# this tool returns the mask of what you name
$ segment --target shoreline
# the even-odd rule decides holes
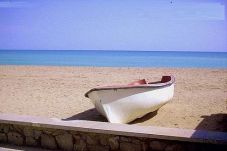
[[[28,65],[24,66],[6,65],[0,65],[0,113],[10,113],[22,115],[27,115],[59,118],[67,120],[73,120],[77,119],[88,120],[107,121],[94,108],[90,100],[84,97],[84,93],[94,87],[103,85],[122,84],[130,83],[132,81],[145,78],[149,81],[159,80],[162,75],[167,75],[171,74],[175,76],[176,80],[175,91],[174,98],[168,103],[159,109],[157,114],[151,113],[131,123],[132,124],[157,126],[196,129],[201,129],[217,131],[227,131],[225,122],[227,118],[227,69],[211,68],[150,68],[128,67],[87,67],[65,66],[32,66]]]
[[[66,68],[116,68],[114,69],[118,68],[122,68],[125,69],[123,68],[129,69],[127,68],[139,69],[143,68],[148,69],[194,69],[207,70],[211,70],[215,69],[220,70],[227,70],[227,67],[145,67],[147,66],[143,67],[129,66],[118,67],[116,66],[84,66],[68,65],[18,65],[4,64],[0,64],[0,66],[18,67],[48,67],[53,68],[51,67]]]

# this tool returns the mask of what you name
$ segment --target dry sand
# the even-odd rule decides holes
[[[78,119],[89,120],[106,121],[94,108],[93,104],[88,99],[83,96],[85,92],[94,87],[103,85],[120,84],[126,84],[135,80],[144,78],[150,81],[154,81],[159,80],[162,75],[174,75],[176,78],[175,93],[174,97],[170,102],[159,109],[157,113],[151,113],[131,123],[131,124],[150,125],[155,126],[213,130],[216,131],[227,131],[227,69],[194,69],[172,68],[115,68],[93,67],[55,67],[21,66],[0,66],[0,113],[11,113],[23,115],[27,115],[60,118],[66,120],[71,120]]]

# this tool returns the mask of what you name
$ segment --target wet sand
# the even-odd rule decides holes
[[[144,78],[149,81],[158,81],[162,75],[174,75],[176,78],[175,92],[174,97],[169,103],[160,108],[157,112],[151,113],[129,124],[149,125],[156,126],[195,129],[202,129],[218,131],[227,131],[227,69],[211,69],[181,68],[124,68],[90,67],[66,67],[10,66],[0,66],[0,113],[11,113],[16,114],[49,117],[60,118],[66,120],[73,120],[77,119],[88,120],[107,121],[94,108],[90,100],[84,97],[84,93],[94,87],[103,85],[122,84],[126,84],[135,80]]]

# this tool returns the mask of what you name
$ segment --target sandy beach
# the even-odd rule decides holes
[[[88,120],[107,121],[94,108],[90,100],[84,97],[84,93],[94,87],[103,85],[122,84],[126,84],[135,80],[144,78],[149,81],[154,81],[159,80],[162,75],[174,75],[176,79],[175,91],[174,98],[155,113],[151,113],[129,124],[149,125],[153,126],[172,127],[194,129],[203,129],[217,131],[227,131],[227,69],[211,69],[181,68],[126,68],[92,67],[64,67],[30,66],[1,66],[0,68],[0,113],[10,113],[22,115],[42,116],[45,117],[58,118],[66,120],[73,120],[77,119]]]

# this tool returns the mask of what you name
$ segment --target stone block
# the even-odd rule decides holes
[[[80,140],[81,139],[80,135],[73,135],[73,138],[76,140]]]
[[[104,145],[108,145],[108,140],[109,136],[107,135],[100,135],[99,138],[100,140],[100,144],[106,146]]]
[[[86,140],[87,139],[86,135],[80,135],[81,139]]]
[[[54,132],[53,131],[52,135],[55,136],[66,134],[68,133],[64,130],[58,130]]]
[[[28,127],[25,127],[23,130],[23,132],[25,136],[29,136],[33,137],[34,136],[33,129]]]
[[[0,143],[3,142],[7,142],[7,137],[5,133],[0,133]]]
[[[50,135],[46,134],[41,134],[41,146],[48,149],[57,149],[57,145],[54,137]]]
[[[140,144],[140,140],[135,138],[134,138],[130,141],[134,144]]]
[[[6,124],[0,124],[0,132],[4,133],[8,133],[9,131],[10,126]]]
[[[108,139],[110,148],[112,150],[118,150],[119,148],[119,137],[117,136],[113,137],[111,137]]]
[[[125,137],[121,136],[120,139],[121,142],[131,142],[131,138],[127,137]]]
[[[201,143],[202,144],[198,143],[187,143],[187,145],[184,145],[187,147],[187,151],[191,151],[200,150],[204,150],[202,148],[203,144]]]
[[[39,139],[41,137],[42,131],[38,130],[34,130],[34,137],[35,139]]]
[[[19,125],[13,125],[13,131],[15,131],[21,134],[23,134],[23,131],[24,127]]]
[[[153,150],[159,151],[163,151],[167,145],[166,143],[159,141],[153,141],[151,142],[150,143],[150,148]]]
[[[47,129],[43,130],[43,134],[44,133],[49,135],[55,132],[57,130],[51,129]]]
[[[165,151],[180,151],[185,150],[183,146],[179,144],[170,144],[172,145],[168,145],[165,149]]]
[[[19,145],[23,145],[24,141],[23,137],[20,133],[16,132],[10,132],[7,134],[8,138],[8,142],[12,144]]]
[[[74,151],[86,151],[87,150],[85,141],[83,140],[77,140],[75,144],[74,145]]]
[[[81,139],[85,140],[86,142],[87,139],[87,135],[88,137],[89,133],[82,133],[80,132],[79,134]],[[93,138],[95,135],[92,135]]]
[[[120,150],[123,151],[140,151],[141,149],[141,145],[137,144],[133,144],[128,142],[120,142]]]
[[[32,137],[31,136],[27,136],[25,141],[26,143],[26,145],[31,146],[37,146],[38,145],[38,141]]]
[[[99,142],[98,137],[94,135],[87,135],[86,140],[88,144],[93,145],[97,145]]]
[[[65,134],[56,136],[56,140],[60,149],[64,150],[69,151],[73,150],[73,138],[71,134],[66,134],[68,133]]]
[[[75,135],[80,134],[76,131],[69,131],[70,134]]]
[[[94,145],[88,145],[87,147],[89,151],[109,151],[109,147],[108,146]]]
[[[13,125],[9,125],[9,131],[14,131],[14,129]]]
[[[5,124],[0,124],[0,132],[4,133],[2,132],[4,132],[4,128]]]
[[[145,142],[141,142],[141,150],[144,151],[148,151],[149,149],[148,143]]]

